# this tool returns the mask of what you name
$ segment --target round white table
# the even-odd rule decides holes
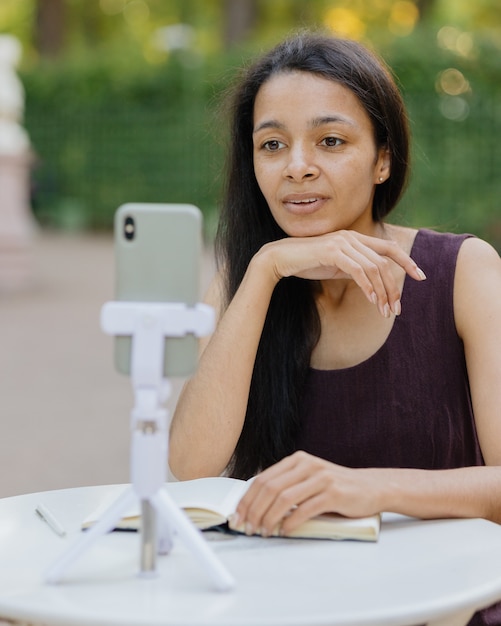
[[[170,555],[159,558],[158,576],[150,579],[138,577],[139,557],[139,538],[136,533],[111,533],[103,537],[70,568],[59,585],[43,583],[43,573],[79,534],[81,520],[120,487],[100,486],[30,494],[0,500],[0,617],[50,625],[145,626],[315,626],[404,626],[427,623],[443,626],[458,626],[466,623],[475,610],[501,600],[501,527],[483,520],[456,520],[420,521],[393,515],[384,516],[378,543],[302,540],[237,536],[211,532],[206,535],[217,555],[237,580],[236,589],[230,592],[213,592],[209,580],[189,551],[178,541]],[[49,508],[68,530],[63,539],[36,515],[35,508],[40,503]]]

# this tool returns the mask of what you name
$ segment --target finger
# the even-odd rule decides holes
[[[366,269],[370,281],[374,279],[375,291],[380,311],[385,317],[389,317],[389,308],[396,316],[401,313],[401,291],[391,266],[396,263],[405,271],[420,280],[426,279],[425,274],[407,254],[394,241],[376,240],[372,238],[368,239],[375,249],[354,238],[353,246],[373,263]],[[384,284],[384,289],[378,291],[377,287]],[[362,238],[367,241],[367,237]]]
[[[252,529],[259,529],[260,533],[266,536],[273,534],[283,519],[299,504],[306,500],[319,491],[326,491],[334,466],[330,463],[303,452],[299,451],[288,457],[287,463],[274,465],[273,471],[280,469],[281,473],[276,475],[272,480],[268,476],[259,493],[248,512],[247,518]]]
[[[262,472],[254,479],[244,495],[239,502],[232,522],[236,525],[244,525],[246,530],[247,534],[252,534],[260,527],[262,518],[273,499],[275,489],[280,487],[280,477],[283,473],[288,474],[287,466],[290,464],[287,457],[278,463]],[[278,487],[275,487],[275,483],[278,479]]]
[[[279,534],[286,535],[291,533],[307,520],[324,513],[336,513],[351,516],[369,515],[374,512],[364,497],[360,495],[361,484],[353,481],[353,473],[357,470],[348,470],[341,468],[341,473],[335,466],[325,467],[284,491],[281,496],[289,507],[284,513],[278,506],[278,501],[272,505],[263,520],[263,526],[270,533],[275,529],[279,528]]]
[[[326,511],[323,496],[320,494],[316,494],[299,505],[288,515],[284,517],[280,524],[279,533],[282,536],[286,536],[290,535],[305,522],[317,516],[330,511]]]
[[[357,243],[347,251],[340,251],[336,262],[339,268],[356,282],[370,302],[377,305],[381,314],[385,317],[389,317],[392,310],[395,314],[400,314],[400,292],[393,274],[389,265],[390,261],[384,257],[382,257],[369,248]]]
[[[391,280],[383,274],[387,269],[382,267],[383,263],[383,259],[369,249],[359,252],[354,248],[352,248],[349,255],[344,252],[344,257],[338,261],[340,267],[342,267],[360,287],[370,302],[378,305],[380,311],[383,316],[389,317],[389,302],[395,286],[391,284]],[[397,290],[397,296],[394,300],[399,299],[399,295]],[[391,296],[389,293],[391,289]]]
[[[391,266],[394,263],[386,257],[380,255],[369,249],[365,249],[366,259],[364,269],[374,288],[375,298],[379,308],[380,313],[386,318],[390,317],[390,311],[399,316],[401,310],[400,302],[401,298],[401,289],[397,282],[396,277]]]
[[[242,525],[246,534],[251,535],[261,531],[263,527],[263,519],[267,514],[275,499],[280,492],[280,488],[277,484],[278,479],[271,480],[267,479],[265,483],[255,482],[238,505],[236,512],[236,517],[232,522],[237,525]]]
[[[322,481],[310,476],[286,489],[281,490],[264,515],[261,524],[261,534],[268,536],[274,534],[279,529],[281,530],[284,520],[289,520],[292,516],[292,527],[295,528],[303,521],[326,510],[326,495],[321,485]],[[287,522],[286,529],[291,523],[291,522]]]
[[[426,279],[426,275],[423,271],[407,253],[402,249],[398,243],[392,240],[388,240],[375,238],[364,235],[360,235],[360,240],[370,247],[371,247],[379,254],[387,257],[391,259],[405,270],[407,274],[416,280],[421,281]]]
[[[294,484],[302,481],[307,476],[311,475],[311,463],[316,461],[313,457],[300,452],[296,452],[277,463],[260,474],[253,480],[252,484],[237,506],[235,523],[244,523],[247,534],[252,534],[263,526],[263,519],[279,495]],[[288,502],[281,500],[279,520],[287,513]],[[309,471],[306,466],[310,466]]]

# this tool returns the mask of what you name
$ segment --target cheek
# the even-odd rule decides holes
[[[264,196],[268,200],[273,188],[273,181],[274,177],[272,168],[263,164],[258,161],[254,161],[254,171],[257,182]]]
[[[335,179],[344,183],[337,189],[350,196],[358,197],[370,195],[374,189],[375,166],[373,162],[361,162],[356,160],[346,164],[342,172],[337,172]]]

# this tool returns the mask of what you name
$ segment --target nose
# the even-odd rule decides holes
[[[289,152],[287,162],[284,169],[284,176],[285,178],[299,182],[307,178],[313,178],[318,176],[319,170],[315,163],[313,154],[302,145],[292,146]]]

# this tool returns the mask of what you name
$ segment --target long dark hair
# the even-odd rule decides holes
[[[363,105],[373,125],[376,148],[387,147],[391,158],[391,176],[385,183],[376,186],[373,207],[373,219],[378,222],[391,211],[398,201],[406,184],[409,153],[409,134],[405,107],[399,91],[389,71],[381,60],[359,43],[317,33],[303,33],[284,41],[260,59],[245,72],[233,94],[231,138],[225,196],[216,237],[216,251],[219,267],[223,268],[226,279],[226,296],[228,304],[238,288],[253,255],[266,243],[287,236],[274,220],[258,185],[253,169],[253,114],[255,98],[261,86],[276,73],[297,71],[312,73],[334,81],[351,90]],[[244,426],[228,468],[229,474],[241,478],[247,478],[293,452],[299,420],[299,402],[312,351],[320,336],[320,323],[314,297],[315,283],[290,276],[277,284],[270,303],[255,362]]]

